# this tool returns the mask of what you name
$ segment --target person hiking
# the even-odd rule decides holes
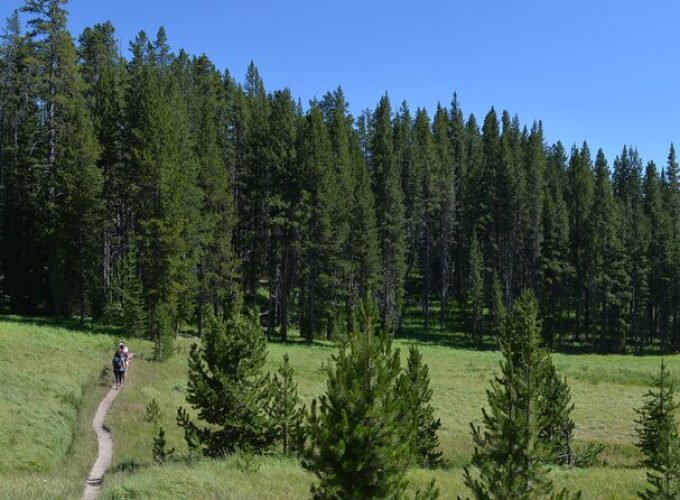
[[[125,381],[127,372],[129,368],[129,364],[131,355],[130,354],[127,346],[122,342],[120,342],[119,347],[119,351],[123,357],[124,361],[124,366],[122,378],[122,383],[126,382]]]
[[[121,385],[122,385],[125,371],[125,355],[119,348],[115,353],[112,361],[114,376],[114,389],[120,389]]]

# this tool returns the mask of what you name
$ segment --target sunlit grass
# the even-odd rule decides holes
[[[0,368],[4,375],[0,382],[0,440],[5,451],[0,456],[0,485],[6,498],[78,498],[97,445],[90,429],[92,415],[106,388],[98,383],[99,371],[110,363],[110,355],[118,338],[81,332],[73,328],[34,325],[20,318],[0,320]],[[177,355],[166,363],[151,362],[152,344],[133,340],[128,344],[135,355],[128,382],[106,418],[114,438],[114,463],[104,482],[104,498],[307,498],[314,476],[304,470],[294,458],[274,456],[257,457],[255,469],[244,467],[238,456],[220,460],[189,459],[182,432],[175,423],[176,409],[185,403],[187,359],[192,338],[179,338]],[[650,357],[553,354],[559,372],[568,378],[576,405],[577,443],[605,443],[604,465],[584,470],[552,470],[549,474],[557,486],[583,490],[584,498],[634,498],[645,482],[644,470],[638,467],[640,456],[633,443],[634,413],[660,358]],[[413,334],[394,343],[405,358],[410,344],[418,344],[430,369],[435,409],[443,424],[440,433],[441,447],[451,467],[435,471],[416,469],[410,470],[411,493],[436,478],[444,499],[466,494],[461,474],[473,451],[469,422],[479,423],[489,381],[498,370],[499,352],[477,351]],[[325,390],[324,367],[337,348],[331,343],[271,342],[266,369],[273,372],[286,352],[295,371],[302,400],[307,404]],[[162,466],[154,465],[151,453],[155,424],[145,421],[146,407],[154,399],[158,400],[169,446],[177,448],[177,460]],[[676,380],[680,378],[680,362],[675,356],[665,358]]]
[[[32,324],[29,319],[1,317],[0,323],[0,441],[2,452],[0,456],[0,498],[76,498],[82,493],[83,481],[96,454],[96,441],[91,430],[91,419],[95,408],[107,388],[99,384],[99,373],[115,347],[115,340],[107,335],[80,332],[71,328]]]
[[[174,463],[159,467],[152,463],[151,450],[154,426],[145,420],[145,408],[155,397],[162,407],[162,425],[166,429],[169,445],[177,448],[179,455],[187,455],[182,433],[175,423],[176,407],[185,406],[186,358],[191,339],[179,339],[179,355],[166,364],[138,360],[134,362],[130,382],[119,398],[109,420],[114,430],[116,447],[113,473],[107,478],[105,490],[109,498],[145,498],[158,487],[156,498],[282,498],[307,497],[314,476],[304,471],[294,458],[258,457],[259,470],[249,474],[239,468],[237,458],[193,463]],[[657,369],[659,357],[644,357],[553,354],[559,372],[568,377],[576,407],[577,444],[602,443],[607,445],[602,466],[584,470],[554,470],[550,473],[557,486],[583,490],[585,498],[633,498],[644,485],[645,473],[638,465],[641,457],[634,445],[634,407],[638,406],[652,372]],[[443,346],[436,343],[402,339],[395,342],[405,359],[410,343],[418,344],[429,367],[436,411],[442,422],[440,437],[442,448],[451,468],[434,471],[415,469],[410,472],[414,488],[425,486],[432,477],[437,480],[444,499],[466,494],[462,479],[462,468],[468,463],[473,450],[469,422],[479,423],[490,379],[498,369],[500,354],[493,351],[482,352]],[[299,385],[300,395],[307,404],[325,390],[324,366],[336,349],[329,345],[316,345],[270,343],[266,369],[273,372],[285,353],[289,354]],[[676,378],[680,373],[680,361],[674,357],[666,359]],[[142,344],[138,349],[150,351],[150,345]]]

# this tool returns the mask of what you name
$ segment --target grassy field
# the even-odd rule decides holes
[[[180,457],[188,455],[181,431],[175,424],[176,406],[185,405],[186,356],[191,340],[181,339],[179,343],[180,354],[164,365],[139,359],[135,361],[129,382],[113,408],[109,421],[114,430],[114,469],[105,482],[104,499],[129,498],[307,498],[313,476],[304,471],[294,459],[270,456],[257,459],[254,468],[238,457],[217,461],[184,459],[160,467],[153,464],[151,451],[154,426],[145,421],[145,408],[154,397],[161,405],[163,426],[167,432],[169,445],[176,448]],[[585,498],[636,498],[636,492],[644,487],[646,473],[637,466],[641,457],[633,444],[634,411],[647,387],[650,373],[657,369],[659,357],[646,357],[554,354],[554,359],[560,372],[568,377],[576,405],[577,445],[591,442],[606,444],[602,466],[584,470],[553,470],[549,473],[557,485],[582,490]],[[399,340],[395,343],[405,357],[410,343],[418,343],[430,370],[436,411],[442,422],[440,437],[442,448],[452,466],[442,470],[412,470],[410,474],[413,490],[435,477],[444,499],[467,494],[462,481],[462,469],[473,452],[468,422],[479,422],[489,380],[497,369],[500,354],[492,351],[476,351],[450,347],[433,342]],[[321,368],[335,350],[333,346],[270,343],[267,369],[274,371],[284,353],[288,353],[295,370],[301,396],[307,402],[323,392],[325,379]],[[676,379],[680,374],[680,360],[673,357],[666,359]],[[150,344],[133,344],[133,351],[150,354]]]
[[[99,383],[100,368],[107,364],[117,338],[69,328],[32,324],[26,319],[0,317],[0,368],[4,376],[0,381],[0,439],[5,453],[0,454],[0,498],[78,498],[97,447],[89,423],[107,384]],[[302,469],[295,459],[274,455],[257,458],[253,464],[238,456],[218,461],[189,458],[181,431],[175,424],[176,406],[185,405],[186,357],[192,340],[183,338],[178,341],[178,355],[165,364],[148,361],[153,347],[148,342],[132,340],[129,344],[135,356],[128,382],[106,418],[114,439],[114,464],[104,483],[103,498],[272,498],[306,498],[314,477]],[[602,466],[584,470],[553,470],[549,473],[557,485],[582,490],[585,498],[634,498],[645,482],[644,470],[638,467],[640,456],[633,444],[634,411],[649,383],[649,375],[657,369],[659,357],[648,357],[553,354],[559,372],[568,377],[576,405],[577,443],[595,442],[607,445]],[[466,349],[465,345],[432,335],[398,339],[395,343],[405,357],[410,343],[418,344],[430,369],[436,412],[443,422],[439,440],[451,467],[434,471],[415,469],[410,471],[411,492],[435,478],[445,499],[467,494],[462,481],[462,469],[473,452],[468,422],[479,422],[488,382],[498,367],[499,353]],[[274,372],[284,353],[288,353],[299,383],[299,393],[307,403],[324,391],[325,380],[322,368],[337,348],[329,344],[274,343],[270,343],[267,369]],[[146,407],[154,397],[159,403],[170,447],[176,447],[179,460],[162,466],[154,465],[151,454],[154,426],[145,420]],[[672,356],[666,359],[675,378],[680,380],[680,359]]]
[[[0,498],[29,499],[79,498],[82,493],[85,477],[96,455],[96,441],[91,428],[91,419],[98,403],[107,388],[99,383],[99,373],[115,347],[115,340],[108,335],[81,332],[67,326],[58,327],[34,324],[29,320],[13,317],[0,317],[0,434]]]

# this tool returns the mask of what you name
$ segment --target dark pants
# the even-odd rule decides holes
[[[115,383],[117,384],[121,384],[123,379],[124,371],[114,371]]]

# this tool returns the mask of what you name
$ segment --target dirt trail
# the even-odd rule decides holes
[[[104,425],[104,420],[111,404],[119,394],[120,390],[110,389],[99,405],[93,420],[92,426],[96,433],[98,441],[98,452],[96,460],[89,474],[83,495],[82,500],[92,500],[96,499],[100,491],[104,474],[111,464],[112,458],[113,444],[110,432]]]

